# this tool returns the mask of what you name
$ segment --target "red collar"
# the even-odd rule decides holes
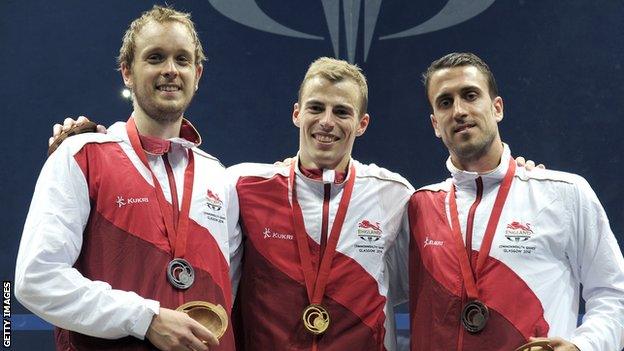
[[[141,143],[142,148],[148,153],[154,155],[162,155],[170,151],[171,145],[171,140],[163,139],[156,137],[145,135],[139,134],[139,138]],[[183,120],[181,125],[180,132],[180,137],[194,144],[199,144],[201,139],[199,135],[193,126],[187,121]]]
[[[321,169],[307,169],[300,166],[301,173],[306,177],[315,180],[322,180],[323,176],[323,170]],[[347,174],[347,172],[345,172],[335,171],[335,177],[334,182],[335,184],[339,184],[345,181]]]

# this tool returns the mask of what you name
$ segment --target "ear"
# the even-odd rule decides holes
[[[370,122],[370,118],[369,114],[365,114],[359,119],[358,123],[358,127],[356,131],[356,136],[360,136],[364,134]]]
[[[298,103],[294,103],[293,107],[292,120],[295,126],[300,127],[300,122],[299,118],[300,108]]]
[[[441,138],[441,133],[438,128],[438,125],[437,120],[434,114],[432,114],[431,113],[430,118],[436,137]]]
[[[493,106],[495,118],[497,123],[501,121],[502,121],[504,114],[504,106],[503,99],[499,96],[497,96],[497,97],[493,99]]]
[[[121,72],[124,83],[127,88],[132,89],[133,87],[133,82],[132,71],[130,67],[124,62],[122,62],[121,65]]]
[[[199,90],[198,89],[198,85],[203,72],[203,66],[200,62],[200,64],[196,65],[196,74],[195,87],[195,91]]]

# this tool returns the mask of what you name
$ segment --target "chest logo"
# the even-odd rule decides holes
[[[150,202],[148,197],[134,198],[130,198],[124,199],[124,197],[119,195],[118,195],[116,200],[115,203],[117,204],[118,208],[120,208],[127,205],[134,204],[142,203],[146,203]]]
[[[365,219],[358,223],[357,231],[357,235],[364,241],[371,243],[378,241],[381,238],[382,232],[381,226],[379,222],[372,222]]]
[[[223,204],[223,202],[219,197],[218,195],[214,193],[209,189],[207,190],[206,201],[207,199],[206,205],[210,208],[216,211],[218,211],[222,208]]]
[[[522,223],[518,221],[514,221],[506,225],[505,236],[508,240],[516,243],[528,241],[534,233],[532,229],[530,223]]]
[[[425,239],[424,243],[424,247],[431,246],[442,246],[444,245],[444,241],[440,240],[434,240],[430,238],[427,236]]]
[[[295,238],[292,234],[285,234],[276,232],[271,229],[267,227],[266,226],[262,234],[264,239],[269,239],[292,240]]]

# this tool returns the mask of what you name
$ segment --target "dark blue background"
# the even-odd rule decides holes
[[[364,63],[361,30],[355,61],[363,67],[369,80],[371,124],[365,136],[357,140],[353,155],[362,162],[374,162],[402,174],[417,187],[447,177],[443,163],[447,156],[445,148],[433,135],[429,120],[429,109],[420,81],[420,74],[432,60],[452,51],[473,51],[485,59],[496,75],[505,104],[505,118],[500,126],[503,140],[510,144],[513,153],[546,163],[549,168],[579,173],[588,179],[603,203],[621,247],[624,243],[624,190],[620,184],[623,162],[624,92],[622,62],[624,58],[624,2],[617,0],[546,1],[529,0],[499,0],[477,17],[455,26],[435,32],[407,38],[381,41],[377,38],[408,29],[434,16],[446,1],[388,1],[383,1],[370,51]],[[3,128],[1,177],[0,226],[3,231],[0,261],[2,280],[12,280],[18,243],[37,175],[46,157],[46,147],[52,124],[68,116],[87,115],[104,125],[127,118],[132,108],[120,95],[123,86],[115,61],[123,34],[129,22],[154,3],[150,1],[24,1],[0,0],[0,72],[0,99]],[[177,9],[192,12],[209,59],[196,97],[187,115],[203,134],[203,149],[220,158],[226,166],[245,161],[271,162],[296,153],[299,135],[290,118],[300,81],[310,61],[320,56],[334,56],[321,1],[257,0],[258,5],[275,20],[294,29],[324,37],[326,40],[305,40],[258,31],[225,18],[206,1],[170,1]],[[13,331],[13,349],[40,349],[38,342],[48,343],[51,332]],[[28,313],[13,300],[13,314]],[[341,57],[346,57],[344,37],[341,42]]]

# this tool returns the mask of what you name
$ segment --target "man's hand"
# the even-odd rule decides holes
[[[553,351],[580,351],[575,345],[568,341],[558,337],[544,338],[542,337],[538,338],[534,337],[530,337],[529,340],[530,342],[539,341],[547,341],[549,345]],[[543,348],[541,350],[549,350]]]
[[[294,157],[288,157],[281,161],[278,161],[274,162],[275,167],[276,166],[285,167],[290,166],[293,161],[295,160],[296,156],[292,156]]]
[[[542,164],[540,164],[536,166],[534,161],[530,160],[526,161],[524,157],[521,156],[516,158],[516,162],[518,166],[523,167],[524,167],[529,171],[533,170],[534,168],[545,169],[546,167]]]
[[[50,147],[59,136],[63,132],[67,132],[68,130],[76,125],[82,124],[89,121],[88,117],[80,116],[75,120],[71,118],[66,118],[63,123],[63,125],[59,124],[55,124],[53,127],[52,137],[49,138],[49,145]],[[97,125],[96,130],[99,133],[106,134],[107,132],[106,128],[102,125]]]
[[[164,308],[160,308],[158,315],[154,316],[146,334],[146,338],[155,346],[160,350],[169,351],[205,351],[209,350],[208,345],[213,346],[219,346],[219,340],[206,328],[183,312],[176,311]]]

